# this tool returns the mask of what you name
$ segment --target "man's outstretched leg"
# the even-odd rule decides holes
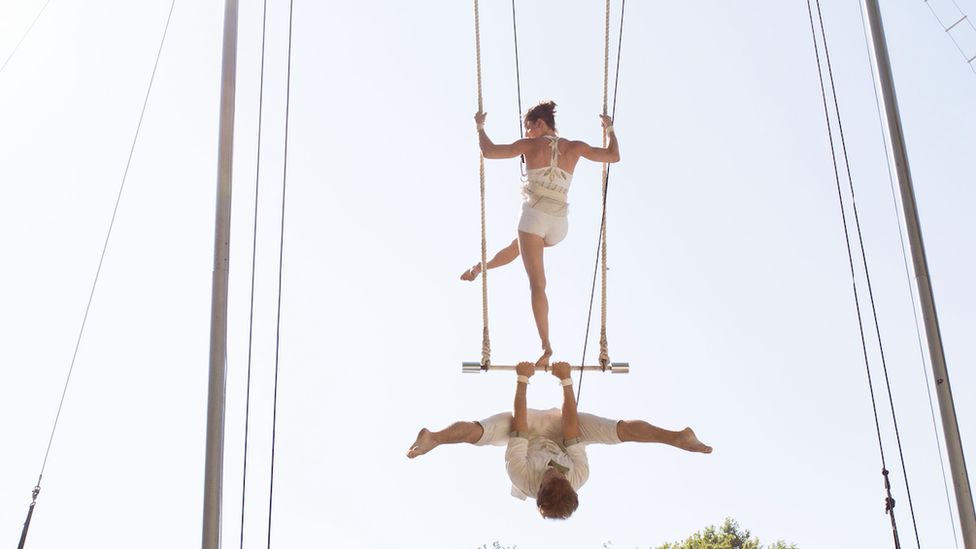
[[[641,442],[664,443],[688,451],[708,454],[712,452],[712,448],[706,445],[699,440],[691,428],[686,428],[680,431],[671,431],[657,427],[641,420],[622,420],[617,423],[617,435],[622,442]]]
[[[407,457],[411,459],[424,454],[441,444],[466,443],[474,444],[479,441],[484,431],[482,426],[477,422],[456,422],[443,430],[434,432],[424,428],[419,432],[416,440],[407,453]]]

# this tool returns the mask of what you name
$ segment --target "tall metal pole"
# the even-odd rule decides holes
[[[220,111],[219,122],[217,201],[212,288],[211,342],[209,371],[203,528],[202,549],[219,549],[220,545],[225,402],[226,390],[226,346],[232,175],[237,48],[238,0],[225,0]]]
[[[964,544],[967,549],[976,549],[976,517],[964,455],[956,417],[924,248],[903,132],[901,125],[879,5],[877,0],[863,0],[863,8],[869,25],[874,59],[886,122],[886,140],[899,184],[902,208],[912,256],[915,276],[938,400]]]

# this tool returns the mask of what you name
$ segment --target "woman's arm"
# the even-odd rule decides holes
[[[484,121],[487,113],[478,112],[475,116],[475,120],[478,126],[479,145],[482,153],[485,158],[492,159],[501,159],[512,158],[521,155],[526,154],[532,141],[529,139],[521,139],[511,144],[494,144],[487,135],[484,129]]]
[[[581,141],[575,141],[574,144],[577,148],[580,156],[589,160],[602,163],[614,163],[620,161],[619,145],[612,124],[612,119],[606,115],[601,115],[601,124],[608,132],[608,138],[609,142],[607,148],[599,147],[593,147]]]

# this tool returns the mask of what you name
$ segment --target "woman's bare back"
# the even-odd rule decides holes
[[[551,140],[545,136],[529,139],[531,151],[526,155],[526,169],[532,169],[545,168],[549,166],[551,155]],[[555,145],[558,147],[557,166],[569,174],[573,173],[580,158],[579,148],[576,146],[578,142],[560,138]]]

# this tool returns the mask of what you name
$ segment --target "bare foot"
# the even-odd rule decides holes
[[[536,369],[541,367],[548,370],[550,362],[550,358],[552,354],[552,350],[549,346],[544,347],[544,352],[542,356],[535,362]]]
[[[428,452],[438,445],[429,429],[424,428],[419,432],[416,440],[406,454],[408,458],[412,459]]]
[[[712,447],[706,445],[699,440],[691,428],[684,428],[678,435],[674,445],[679,448],[683,449],[687,451],[708,454],[712,453]]]
[[[460,275],[460,279],[466,281],[471,281],[475,280],[481,271],[481,264],[479,263],[473,266]]]

